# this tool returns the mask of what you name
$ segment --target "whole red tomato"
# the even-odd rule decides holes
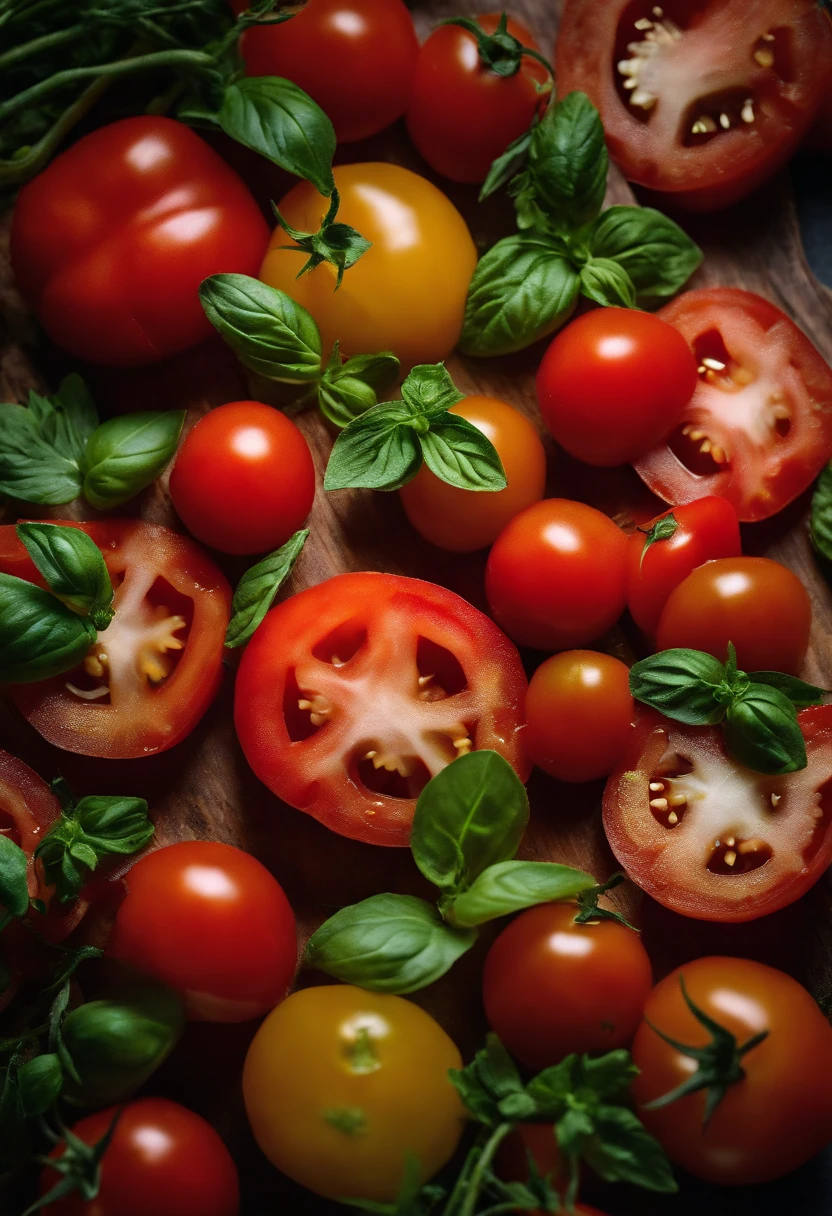
[[[248,188],[214,151],[186,125],[164,117],[139,116],[112,123],[80,139],[20,192],[14,212],[11,235],[11,264],[23,294],[53,340],[76,357],[103,365],[130,366],[152,362],[201,342],[213,332],[197,296],[203,278],[222,271],[256,275],[268,240],[268,228]]]

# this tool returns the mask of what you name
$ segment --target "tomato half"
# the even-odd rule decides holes
[[[808,768],[788,775],[772,777],[753,772],[728,757],[718,727],[685,727],[651,712],[641,713],[630,748],[606,785],[603,803],[604,826],[612,850],[629,877],[657,901],[679,913],[701,920],[740,922],[762,917],[798,899],[820,878],[832,860],[832,707],[824,706],[799,712],[798,719],[807,746]]]
[[[522,510],[543,497],[546,478],[546,456],[541,440],[533,424],[517,410],[495,398],[472,395],[452,407],[451,412],[464,417],[488,437],[501,459],[507,480],[506,489],[495,492],[470,491],[448,485],[423,465],[414,479],[400,489],[400,499],[410,522],[424,538],[444,549],[455,552],[471,552],[490,545],[509,521]]]
[[[406,846],[417,795],[429,779],[457,756],[475,748],[496,749],[526,778],[529,768],[522,751],[521,728],[526,679],[515,647],[490,620],[456,594],[430,583],[389,574],[358,573],[339,575],[288,599],[270,612],[249,643],[238,671],[235,699],[235,724],[245,755],[258,777],[282,799],[345,836],[376,844]]]
[[[234,171],[188,126],[162,116],[139,116],[115,122],[85,135],[21,190],[14,211],[11,236],[11,261],[19,287],[54,342],[76,356],[94,363],[128,366],[151,362],[194,345],[213,333],[198,298],[198,287],[205,277],[222,271],[255,275],[268,240],[268,228],[250,192]]]
[[[55,746],[84,755],[121,759],[146,756],[170,748],[192,731],[212,701],[220,683],[225,632],[230,614],[231,591],[226,578],[194,542],[160,526],[127,519],[80,524],[65,521],[87,533],[101,549],[115,589],[114,618],[77,670],[39,683],[15,685],[8,691],[14,702],[39,733]],[[0,571],[44,585],[12,525],[0,526]]]
[[[424,1183],[452,1157],[465,1126],[465,1110],[448,1077],[448,1069],[461,1067],[460,1053],[445,1031],[417,1005],[396,996],[367,992],[349,985],[312,987],[292,994],[263,1022],[249,1049],[243,1072],[243,1091],[247,1113],[256,1141],[272,1163],[300,1184],[327,1198],[391,1202],[401,1187],[408,1155],[416,1158]]]
[[[586,92],[600,111],[610,152],[628,179],[657,191],[668,192],[679,206],[709,212],[741,199],[770,176],[791,156],[812,120],[827,83],[832,44],[832,29],[814,0],[669,0],[659,8],[648,0],[566,0],[557,45],[556,76],[561,96],[577,89]]]
[[[478,256],[465,221],[447,197],[428,180],[400,166],[387,163],[339,165],[333,173],[341,201],[337,219],[357,229],[373,246],[346,273],[336,293],[336,269],[326,262],[297,280],[303,261],[282,229],[275,229],[259,277],[268,284],[287,293],[313,315],[321,331],[325,357],[337,339],[345,355],[393,350],[405,367],[441,361],[452,352],[461,332],[468,287]],[[329,204],[310,183],[295,186],[278,204],[282,215],[294,227],[306,232],[316,232]]]
[[[679,330],[693,352],[699,368],[699,385],[670,437],[634,463],[637,473],[652,491],[669,503],[680,504],[714,493],[729,499],[742,522],[753,522],[774,515],[807,488],[832,456],[832,370],[799,328],[779,309],[759,296],[735,288],[715,288],[685,293],[658,314]]]
[[[832,1027],[812,996],[788,974],[744,958],[708,957],[689,962],[666,977],[647,998],[644,1021],[635,1038],[631,1055],[640,1072],[632,1084],[640,1118],[673,1160],[698,1177],[715,1183],[744,1186],[767,1182],[797,1168],[826,1146],[832,1134],[832,1103],[828,1082],[832,1067]],[[679,982],[682,976],[692,1003],[732,1034],[740,1047],[765,1030],[768,1037],[741,1057],[744,1078],[728,1086],[726,1094],[704,1126],[706,1094],[703,1089],[651,1112],[645,1104],[673,1091],[695,1072],[695,1061],[659,1037],[657,1029],[687,1047],[702,1048],[713,1038],[686,1005]]]

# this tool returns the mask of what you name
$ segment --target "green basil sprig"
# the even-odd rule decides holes
[[[225,635],[225,645],[230,648],[242,646],[250,639],[270,608],[278,591],[290,573],[305,544],[310,531],[302,530],[297,532],[278,550],[272,553],[245,572],[237,586],[232,603],[232,615]]]

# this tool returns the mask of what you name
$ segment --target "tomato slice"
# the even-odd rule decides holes
[[[79,754],[115,759],[137,758],[165,750],[183,739],[200,720],[220,685],[225,630],[230,616],[231,590],[223,574],[195,543],[164,527],[130,520],[77,524],[101,549],[115,589],[114,618],[77,670],[42,682],[12,686],[9,694],[26,718],[50,744]],[[0,571],[44,585],[12,525],[0,527]]]
[[[662,310],[660,315],[676,327],[687,340],[698,361],[700,383],[673,433],[633,466],[650,490],[675,506],[713,493],[725,497],[734,507],[741,522],[756,522],[775,514],[807,488],[832,456],[832,370],[801,330],[773,304],[752,293],[729,287],[687,292]]]
[[[246,757],[259,778],[290,805],[308,813],[336,832],[366,842],[392,846],[407,846],[416,797],[428,780],[458,755],[477,747],[498,750],[525,780],[530,767],[520,746],[526,679],[516,648],[491,620],[451,591],[430,583],[395,575],[365,572],[340,575],[290,598],[269,613],[248,645],[237,675],[234,722]]]
[[[661,7],[648,0],[566,0],[557,46],[556,75],[560,96],[577,89],[586,92],[600,111],[610,152],[628,179],[654,190],[672,193],[675,203],[693,210],[710,211],[743,198],[784,164],[799,144],[821,102],[828,78],[832,41],[832,30],[816,0],[663,0]]]
[[[613,852],[632,880],[663,905],[686,916],[710,921],[741,922],[764,916],[798,899],[819,879],[832,861],[832,705],[802,711],[798,717],[807,746],[808,768],[785,776],[773,777],[753,772],[727,757],[719,728],[682,726],[651,711],[640,713],[630,750],[605,787],[603,807],[604,826]]]

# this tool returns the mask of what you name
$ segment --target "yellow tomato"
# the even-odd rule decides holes
[[[338,166],[333,175],[341,198],[338,219],[353,227],[373,245],[346,274],[336,293],[336,269],[326,262],[297,280],[302,255],[279,248],[293,243],[280,227],[274,231],[259,276],[266,283],[287,293],[310,312],[321,329],[325,359],[337,338],[344,354],[351,355],[393,350],[407,370],[415,364],[440,362],[453,350],[461,331],[468,287],[478,256],[464,220],[448,198],[426,179],[402,167],[382,162]],[[280,212],[291,226],[305,232],[316,232],[329,204],[307,181],[295,186],[279,203]]]
[[[401,500],[410,522],[425,539],[444,549],[455,552],[471,552],[492,544],[508,522],[523,509],[543,498],[546,474],[545,453],[539,435],[532,423],[515,409],[498,399],[475,395],[467,397],[452,408],[451,412],[461,415],[485,434],[495,447],[502,461],[507,481],[505,489],[495,492],[466,490],[451,486],[437,477],[424,465],[414,479],[400,490]]]
[[[370,993],[349,985],[306,988],[290,996],[264,1020],[250,1047],[243,1071],[243,1090],[248,1118],[259,1146],[274,1165],[301,1185],[327,1198],[357,1198],[392,1202],[401,1186],[408,1153],[418,1158],[424,1182],[451,1159],[466,1123],[464,1108],[446,1073],[462,1065],[459,1050],[440,1026],[418,1006],[395,996]]]

